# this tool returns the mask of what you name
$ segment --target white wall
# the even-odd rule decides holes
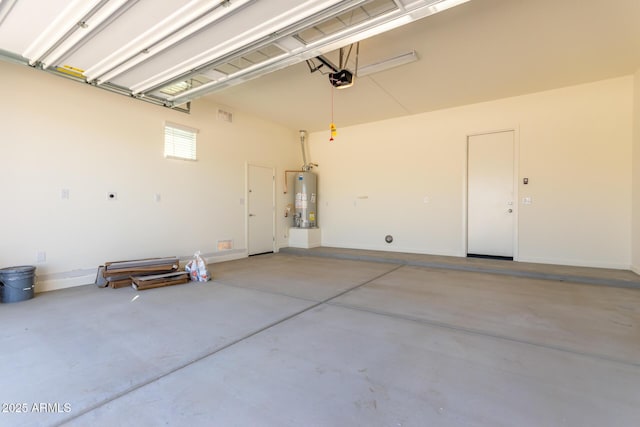
[[[46,251],[47,261],[38,265],[39,291],[93,282],[97,265],[110,260],[169,255],[187,256],[200,249],[212,260],[246,256],[245,205],[245,170],[247,162],[276,167],[277,247],[286,246],[288,222],[281,214],[291,195],[282,195],[283,170],[300,168],[299,133],[235,110],[233,124],[216,121],[216,105],[196,101],[190,116],[7,63],[0,63],[0,72],[9,84],[4,87],[5,102],[0,105],[2,124],[0,164],[1,201],[0,266],[35,264],[37,251]],[[463,256],[465,251],[466,138],[468,134],[516,128],[519,178],[527,176],[532,184],[518,186],[518,198],[533,196],[533,206],[518,206],[518,260],[637,269],[640,264],[640,108],[633,117],[634,86],[636,106],[640,104],[640,70],[636,75],[523,96],[346,128],[339,127],[336,141],[328,143],[328,131],[310,135],[310,160],[319,163],[319,216],[323,245]],[[164,120],[200,128],[197,163],[163,159],[162,135]],[[229,254],[215,252],[219,239],[232,239],[237,250]],[[106,201],[107,191],[118,192],[118,201]],[[386,233],[395,236],[394,244],[383,243]],[[70,198],[62,201],[60,190],[69,188]],[[161,193],[161,203],[153,200],[154,193]]]
[[[633,167],[633,196],[632,219],[632,268],[636,273],[640,274],[640,69],[634,74],[634,99],[633,122],[633,157],[632,161]]]
[[[633,77],[629,76],[582,85],[345,128],[341,128],[337,116],[338,138],[330,144],[328,131],[310,135],[311,159],[319,164],[319,218],[323,246],[359,248],[462,256],[466,254],[465,232],[466,138],[470,134],[509,129],[516,129],[518,183],[516,201],[527,195],[533,198],[533,205],[516,207],[518,226],[517,260],[523,261],[619,268],[628,268],[631,264],[631,172]],[[395,240],[391,245],[384,243],[385,234],[392,234]],[[530,185],[521,185],[521,177],[528,177]]]
[[[208,255],[210,260],[225,259],[216,255],[246,256],[245,206],[240,203],[245,196],[245,171],[247,162],[276,167],[279,178],[282,170],[298,167],[297,132],[236,111],[233,124],[215,120],[218,106],[196,101],[189,115],[138,101],[12,64],[0,63],[0,72],[5,83],[0,113],[2,120],[0,167],[2,226],[0,233],[0,266],[37,265],[39,291],[93,282],[97,265],[106,261],[159,256],[187,256],[198,250]],[[163,154],[163,127],[165,120],[198,128],[198,162],[164,159]],[[232,239],[237,250],[230,253],[217,253],[216,244],[219,239]],[[286,201],[281,189],[282,179],[277,179],[277,212],[281,211]],[[278,247],[286,244],[284,221],[278,217]],[[47,263],[35,264],[37,251],[46,251]],[[117,192],[118,201],[108,201],[105,194],[110,191]],[[61,189],[69,189],[69,200],[61,200]],[[161,202],[153,201],[156,193],[161,194]]]

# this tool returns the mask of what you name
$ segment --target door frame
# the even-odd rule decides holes
[[[519,261],[519,249],[518,245],[519,237],[519,188],[519,178],[520,138],[519,126],[511,127],[493,130],[468,133],[465,138],[464,154],[464,158],[462,198],[463,219],[462,230],[462,246],[463,251],[461,256],[467,257],[468,249],[468,204],[469,152],[469,141],[471,137],[496,133],[513,132],[513,193],[513,207],[514,211],[513,224],[513,261]]]
[[[278,252],[276,241],[277,232],[276,227],[276,184],[275,180],[276,174],[276,169],[273,165],[247,161],[245,164],[245,182],[244,201],[245,233],[245,245],[247,256],[249,256],[250,250],[249,244],[250,238],[249,215],[250,202],[249,199],[249,189],[250,179],[249,172],[251,167],[260,167],[270,169],[273,177],[272,184],[272,222],[271,220],[272,228],[272,250],[274,253]]]

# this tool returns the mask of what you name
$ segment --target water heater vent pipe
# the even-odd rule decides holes
[[[309,162],[308,164],[307,162],[306,155],[305,142],[307,135],[307,131],[305,130],[299,130],[301,146],[302,151],[303,161],[302,171],[307,172],[311,170],[315,165],[316,168],[319,164]]]
[[[307,134],[306,130],[301,130],[299,131],[303,161],[302,171],[308,171],[311,167],[307,164],[305,146],[305,141]]]

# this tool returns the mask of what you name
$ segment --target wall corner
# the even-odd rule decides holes
[[[632,143],[632,204],[631,227],[631,270],[640,275],[640,69],[638,69],[634,75],[633,94],[633,120]]]

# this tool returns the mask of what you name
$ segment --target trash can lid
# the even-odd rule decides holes
[[[25,273],[34,271],[37,268],[34,266],[15,266],[13,267],[8,267],[0,269],[0,274],[13,273]]]

